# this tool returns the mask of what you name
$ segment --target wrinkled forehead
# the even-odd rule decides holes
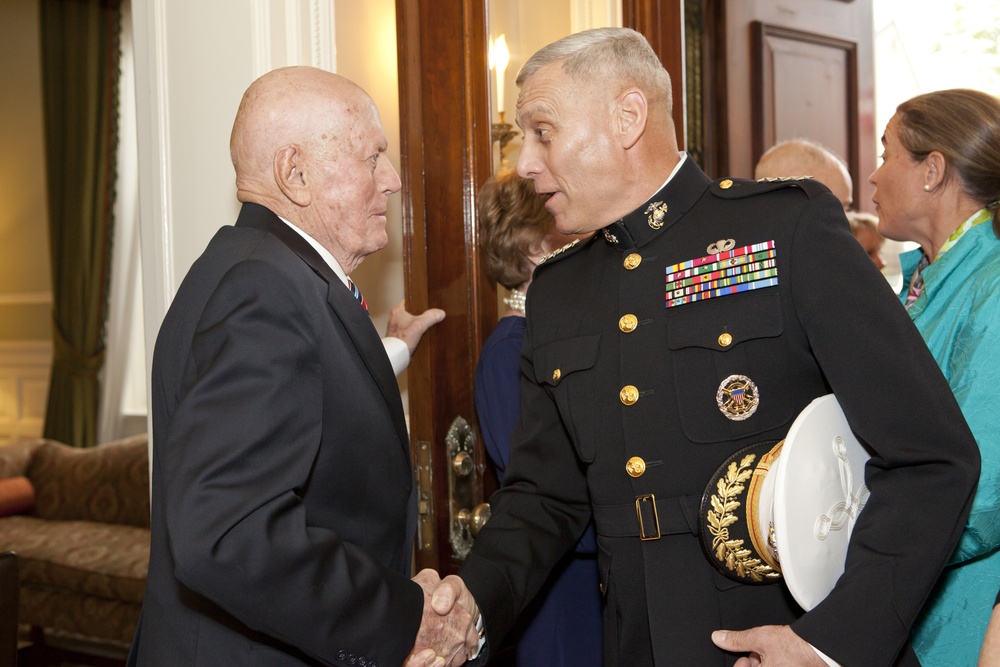
[[[528,122],[534,117],[542,116],[549,117],[565,116],[569,109],[591,104],[597,94],[602,92],[582,78],[573,76],[564,70],[562,61],[556,61],[540,68],[522,82],[516,104],[516,120],[519,125]]]
[[[303,123],[312,130],[308,134],[330,148],[349,153],[362,153],[366,151],[384,150],[387,141],[377,108],[369,96],[359,89],[358,94],[342,96],[318,95],[314,100],[315,104],[311,105],[302,116]]]

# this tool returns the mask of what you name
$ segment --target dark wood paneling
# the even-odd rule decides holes
[[[812,35],[831,42],[834,52],[842,42],[854,45],[856,80],[854,86],[857,98],[851,118],[842,117],[841,126],[845,134],[853,134],[856,139],[842,153],[854,178],[854,205],[861,210],[872,210],[871,198],[872,190],[866,178],[875,167],[877,135],[874,125],[874,88],[872,0],[854,0],[847,2],[828,0],[797,0],[793,3],[782,0],[700,0],[705,10],[721,12],[715,20],[705,18],[704,27],[709,40],[708,53],[725,75],[706,77],[706,110],[716,115],[713,153],[719,160],[711,173],[715,176],[751,177],[760,147],[754,145],[754,104],[759,98],[755,90],[755,58],[761,54],[761,46],[754,43],[754,21],[776,29],[792,31],[792,41],[805,45],[798,36]],[[816,82],[800,76],[786,87],[793,90],[786,101],[798,105],[798,87],[808,88]],[[825,117],[825,109],[810,109],[802,115]],[[815,140],[824,143],[824,138],[813,136]],[[849,129],[847,123],[854,123],[854,129]]]
[[[685,32],[685,71],[687,79],[686,115],[687,119],[686,149],[707,174],[714,177],[727,175],[729,160],[727,84],[728,73],[725,58],[726,30],[726,4],[715,0],[684,0]]]
[[[753,25],[753,127],[752,146],[754,163],[770,147],[779,141],[802,137],[819,142],[843,158],[855,183],[860,181],[859,165],[857,44],[852,41],[771,25],[756,21]]]
[[[671,74],[673,99],[673,116],[678,135],[678,142],[682,150],[685,148],[686,127],[684,103],[686,79],[684,75],[684,23],[683,12],[681,8],[683,0],[622,0],[623,23],[625,27],[633,28],[645,36],[667,70]]]

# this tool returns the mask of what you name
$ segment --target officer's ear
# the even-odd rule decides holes
[[[304,153],[303,148],[295,144],[280,147],[275,153],[273,163],[274,179],[280,190],[290,201],[299,206],[305,207],[310,204],[312,195],[304,168]]]
[[[640,89],[631,88],[624,91],[619,95],[615,109],[614,126],[619,138],[620,143],[624,149],[630,149],[643,134],[648,117],[648,106],[646,98]]]

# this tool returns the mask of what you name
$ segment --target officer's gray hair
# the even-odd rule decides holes
[[[591,81],[618,81],[626,85],[634,85],[641,89],[650,100],[663,99],[666,103],[667,114],[672,112],[671,80],[669,75],[644,36],[634,30],[626,28],[598,28],[572,34],[544,47],[531,56],[518,73],[516,84],[519,88],[543,66],[562,61],[564,71],[575,79],[585,79]]]

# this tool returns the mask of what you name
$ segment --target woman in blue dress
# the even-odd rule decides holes
[[[475,377],[474,401],[486,451],[494,465],[501,485],[510,455],[509,442],[519,415],[520,350],[525,331],[525,301],[533,270],[542,258],[580,237],[558,234],[541,196],[534,191],[533,183],[509,171],[488,180],[481,188],[477,199],[485,270],[489,278],[511,291],[504,301],[507,308],[481,351]],[[575,548],[553,572],[545,586],[521,619],[512,637],[517,667],[599,667],[602,662],[602,606],[596,557],[596,539],[592,525],[584,534]]]
[[[900,105],[884,131],[882,164],[871,176],[881,235],[898,241],[917,241],[920,247],[901,256],[904,284],[899,296],[946,377],[979,446],[982,460],[981,474],[972,509],[959,544],[913,629],[912,645],[924,667],[975,665],[1000,583],[1000,287],[1000,100],[975,90],[953,89],[920,95]],[[934,408],[914,405],[914,410]]]

